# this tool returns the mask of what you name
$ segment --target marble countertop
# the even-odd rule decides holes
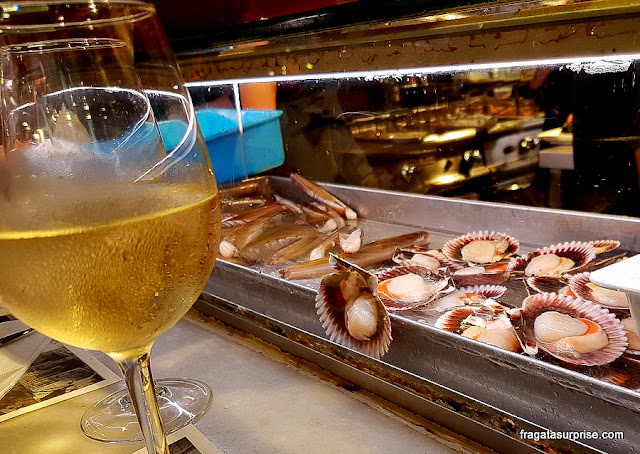
[[[418,418],[362,390],[351,389],[340,380],[314,365],[282,352],[273,346],[212,320],[205,320],[192,311],[174,327],[159,337],[152,351],[152,365],[155,378],[189,377],[207,382],[214,390],[213,403],[195,425],[218,450],[226,454],[273,453],[367,453],[440,454],[489,452],[436,425]],[[84,436],[79,423],[81,416],[88,407],[120,386],[116,384],[0,423],[0,444],[4,453],[99,453],[130,453],[142,447],[142,443],[110,444],[94,441]],[[106,356],[95,354],[112,369],[117,369]]]

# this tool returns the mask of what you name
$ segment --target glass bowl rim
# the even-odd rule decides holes
[[[74,50],[78,48],[87,49],[113,48],[127,46],[122,40],[112,38],[94,37],[89,38],[69,38],[46,40],[25,43],[13,44],[0,47],[0,55],[13,54],[29,54],[36,53],[40,54],[54,52],[61,52]]]
[[[0,3],[0,33],[15,33],[41,31],[56,29],[66,29],[77,27],[95,26],[120,22],[133,23],[148,18],[155,14],[155,8],[153,4],[138,0],[50,0],[46,1],[19,0]],[[131,12],[123,11],[121,15],[93,20],[89,19],[69,22],[64,21],[45,23],[23,24],[3,24],[3,15],[19,12],[22,8],[44,6],[84,7],[88,10],[103,7],[110,8],[114,6],[130,6],[135,9]]]

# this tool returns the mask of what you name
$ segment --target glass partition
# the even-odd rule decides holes
[[[314,180],[391,190],[602,213],[638,216],[639,127],[639,89],[636,83],[637,63],[634,55],[559,60],[470,65],[466,67],[427,68],[324,75],[320,77],[277,77],[236,81],[206,81],[189,83],[194,99],[203,109],[218,106],[235,107],[235,96],[254,87],[253,101],[246,94],[244,103],[247,107],[271,108],[280,112],[279,122],[284,148],[284,163],[268,169],[270,174],[285,175],[294,171]]]

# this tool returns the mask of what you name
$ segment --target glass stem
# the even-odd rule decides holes
[[[149,454],[169,454],[169,450],[159,412],[156,394],[150,368],[149,352],[142,354],[137,360],[120,360],[116,361],[123,374],[127,388],[132,400],[143,435],[147,449]]]

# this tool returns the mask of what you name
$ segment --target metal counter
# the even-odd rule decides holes
[[[280,278],[273,266],[246,267],[219,260],[196,308],[201,311],[277,345],[284,350],[315,362],[322,367],[411,411],[499,452],[614,452],[627,453],[640,452],[640,433],[636,430],[640,409],[640,394],[528,356],[505,351],[392,314],[393,343],[382,360],[376,360],[329,342],[317,317],[314,302],[319,280],[287,281]],[[634,252],[640,251],[640,221],[636,219],[441,198],[333,185],[324,185],[335,195],[357,210],[369,240],[420,229],[430,231],[430,247],[439,248],[450,238],[475,230],[494,230],[507,233],[518,238],[524,251],[564,241],[614,239],[621,241],[621,248]],[[624,431],[624,440],[521,440],[521,430],[584,431]],[[272,187],[287,192],[288,181],[272,177]]]

